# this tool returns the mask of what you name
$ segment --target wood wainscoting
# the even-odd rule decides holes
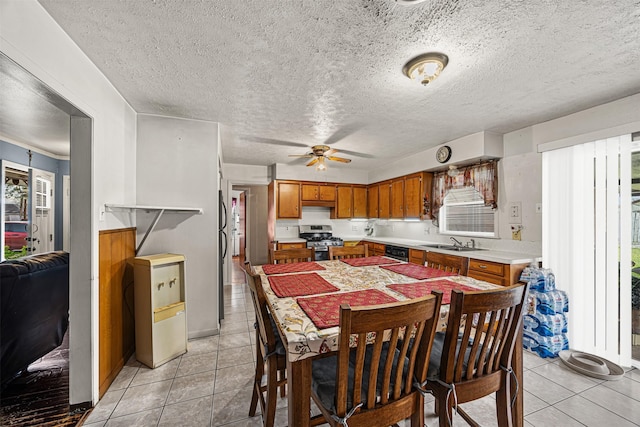
[[[104,230],[99,232],[99,397],[103,396],[122,368],[124,364],[135,351],[134,298],[133,260],[135,253],[136,228],[125,228],[123,229]]]

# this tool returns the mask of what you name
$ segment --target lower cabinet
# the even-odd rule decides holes
[[[301,242],[283,243],[279,243],[281,242],[277,243],[277,250],[288,249],[302,249],[306,248],[306,242]]]
[[[477,279],[504,286],[509,286],[518,282],[522,271],[528,264],[504,264],[495,262],[479,260],[471,258],[469,263],[468,276]]]
[[[415,264],[424,265],[425,259],[425,251],[410,248],[409,251],[409,262]]]
[[[361,241],[362,244],[367,246],[368,255],[371,256],[384,256],[385,252],[385,245],[381,243],[377,243],[368,241]]]

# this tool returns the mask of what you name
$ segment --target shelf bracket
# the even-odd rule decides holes
[[[131,211],[138,210],[144,210],[148,212],[157,211],[151,224],[148,228],[135,251],[136,256],[138,254],[147,238],[157,224],[164,212],[186,213],[197,214],[203,214],[203,208],[164,207],[159,206],[130,205],[105,204],[105,209],[110,211],[115,210],[127,210]]]
[[[165,209],[161,209],[159,210],[158,210],[151,224],[148,228],[141,241],[136,249],[135,254],[137,255],[139,252],[148,236],[153,230],[157,224],[162,214],[164,213]]]

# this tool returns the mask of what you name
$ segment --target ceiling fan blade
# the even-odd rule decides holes
[[[315,157],[314,154],[309,153],[311,154],[297,155],[287,155],[290,157],[309,158]]]
[[[315,158],[306,164],[306,166],[311,166],[317,163],[319,158],[317,157],[315,157]]]
[[[350,163],[351,161],[351,159],[342,158],[340,157],[330,156],[326,158],[329,160],[336,161],[346,163]]]
[[[323,153],[324,156],[328,158],[328,157],[337,152],[338,151],[332,148]]]
[[[299,147],[304,148],[308,148],[308,145],[300,143],[288,141],[272,139],[270,138],[264,138],[255,136],[245,135],[241,135],[240,138],[246,141],[253,142],[270,144],[282,146]]]
[[[323,144],[330,145],[334,144],[361,129],[364,126],[360,123],[351,123],[343,126],[327,138]]]
[[[375,158],[375,156],[370,154],[358,152],[351,151],[349,150],[345,150],[341,149],[340,151],[341,153],[353,156],[365,158]]]

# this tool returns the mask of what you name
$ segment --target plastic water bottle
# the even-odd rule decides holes
[[[567,332],[567,321],[566,316],[562,313],[558,313],[552,315],[538,314],[534,316],[528,314],[523,317],[524,330],[534,332],[541,336],[552,336]]]

